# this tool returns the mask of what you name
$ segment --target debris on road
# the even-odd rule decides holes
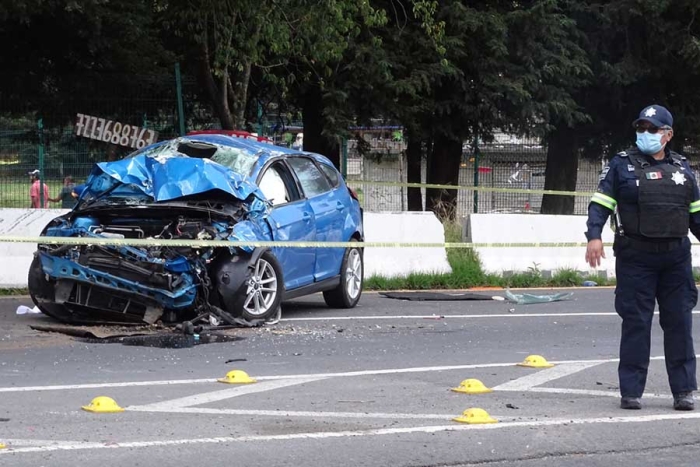
[[[37,314],[41,313],[41,310],[37,309],[39,308],[35,306],[33,308],[29,308],[28,306],[23,305],[19,305],[16,310],[16,314],[18,315],[31,314]]]
[[[451,293],[429,292],[415,291],[417,292],[382,292],[379,294],[387,298],[412,301],[450,301],[473,300],[494,300],[493,296],[470,293]]]
[[[231,342],[243,339],[242,337],[229,335],[221,331],[211,332],[199,326],[195,328],[191,325],[176,329],[151,326],[76,326],[55,324],[47,325],[32,325],[31,328],[39,331],[60,333],[74,337],[83,342],[104,344],[117,343],[128,346],[137,346],[163,348],[188,348],[202,344],[226,342]]]
[[[566,292],[551,294],[538,295],[525,293],[521,294],[513,294],[510,289],[506,289],[505,294],[507,299],[514,303],[521,305],[544,303],[566,300],[573,296],[573,292]]]

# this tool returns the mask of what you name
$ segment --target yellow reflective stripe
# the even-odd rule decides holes
[[[700,212],[700,200],[696,200],[698,201],[695,201],[690,204],[690,208],[689,210],[691,214],[693,213]]]
[[[608,196],[601,193],[594,193],[591,199],[591,201],[599,204],[610,209],[610,210],[614,210],[618,202],[613,198]]]

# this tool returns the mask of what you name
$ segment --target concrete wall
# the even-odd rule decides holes
[[[366,212],[364,216],[366,242],[427,243],[445,243],[444,227],[432,212]],[[451,273],[451,268],[448,262],[445,248],[426,248],[396,247],[378,248],[370,247],[365,250],[365,277],[376,275],[387,277],[404,276],[411,273]]]
[[[470,214],[467,219],[467,240],[476,243],[586,243],[585,234],[587,217],[574,215],[492,214]],[[602,259],[600,267],[593,269],[585,262],[585,246],[572,248],[566,247],[549,248],[541,247],[519,247],[477,248],[484,270],[492,273],[501,274],[505,271],[524,272],[534,267],[542,271],[548,270],[554,272],[563,269],[571,269],[583,272],[597,273],[604,272],[609,277],[615,277],[615,259],[611,247],[605,247],[606,258]],[[691,235],[693,246],[693,264],[698,266],[700,259],[700,243]],[[610,244],[613,240],[614,234],[608,223],[603,231],[603,241]]]
[[[422,242],[441,243],[445,241],[442,225],[432,213],[405,213],[365,213],[365,233],[367,241],[382,242]],[[451,272],[444,248],[405,248],[367,248],[365,254],[365,276],[380,275],[387,277],[401,276],[413,272]],[[0,236],[34,237],[39,236],[44,227],[55,217],[68,211],[61,209],[9,209],[0,209]],[[0,242],[0,287],[9,288],[26,287],[28,271],[36,245],[32,243],[8,243]]]
[[[68,211],[63,209],[8,209],[0,209],[0,236],[36,237],[51,220]],[[0,244],[0,287],[8,288],[27,287],[27,273],[32,260],[33,253],[36,249],[36,244],[30,243],[4,243]]]

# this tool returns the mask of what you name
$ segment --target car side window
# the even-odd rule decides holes
[[[339,184],[339,176],[338,171],[324,163],[319,163],[318,165],[330,181],[332,188],[336,188]]]
[[[266,169],[266,170],[260,181],[259,186],[260,189],[265,196],[272,204],[274,206],[286,203],[292,200],[286,185],[281,172],[281,165],[275,164]]]
[[[287,160],[295,172],[306,197],[310,198],[328,191],[331,189],[329,181],[310,159],[301,157],[292,157]]]

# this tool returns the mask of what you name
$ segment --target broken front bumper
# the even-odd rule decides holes
[[[121,314],[120,318],[133,318],[128,320],[154,322],[162,315],[165,309],[175,310],[193,307],[197,294],[197,285],[190,274],[181,274],[180,283],[176,288],[169,290],[153,287],[125,279],[109,273],[84,266],[68,259],[53,256],[40,250],[37,254],[40,263],[41,271],[53,286],[53,303],[59,304],[85,312],[92,311],[96,313]]]

